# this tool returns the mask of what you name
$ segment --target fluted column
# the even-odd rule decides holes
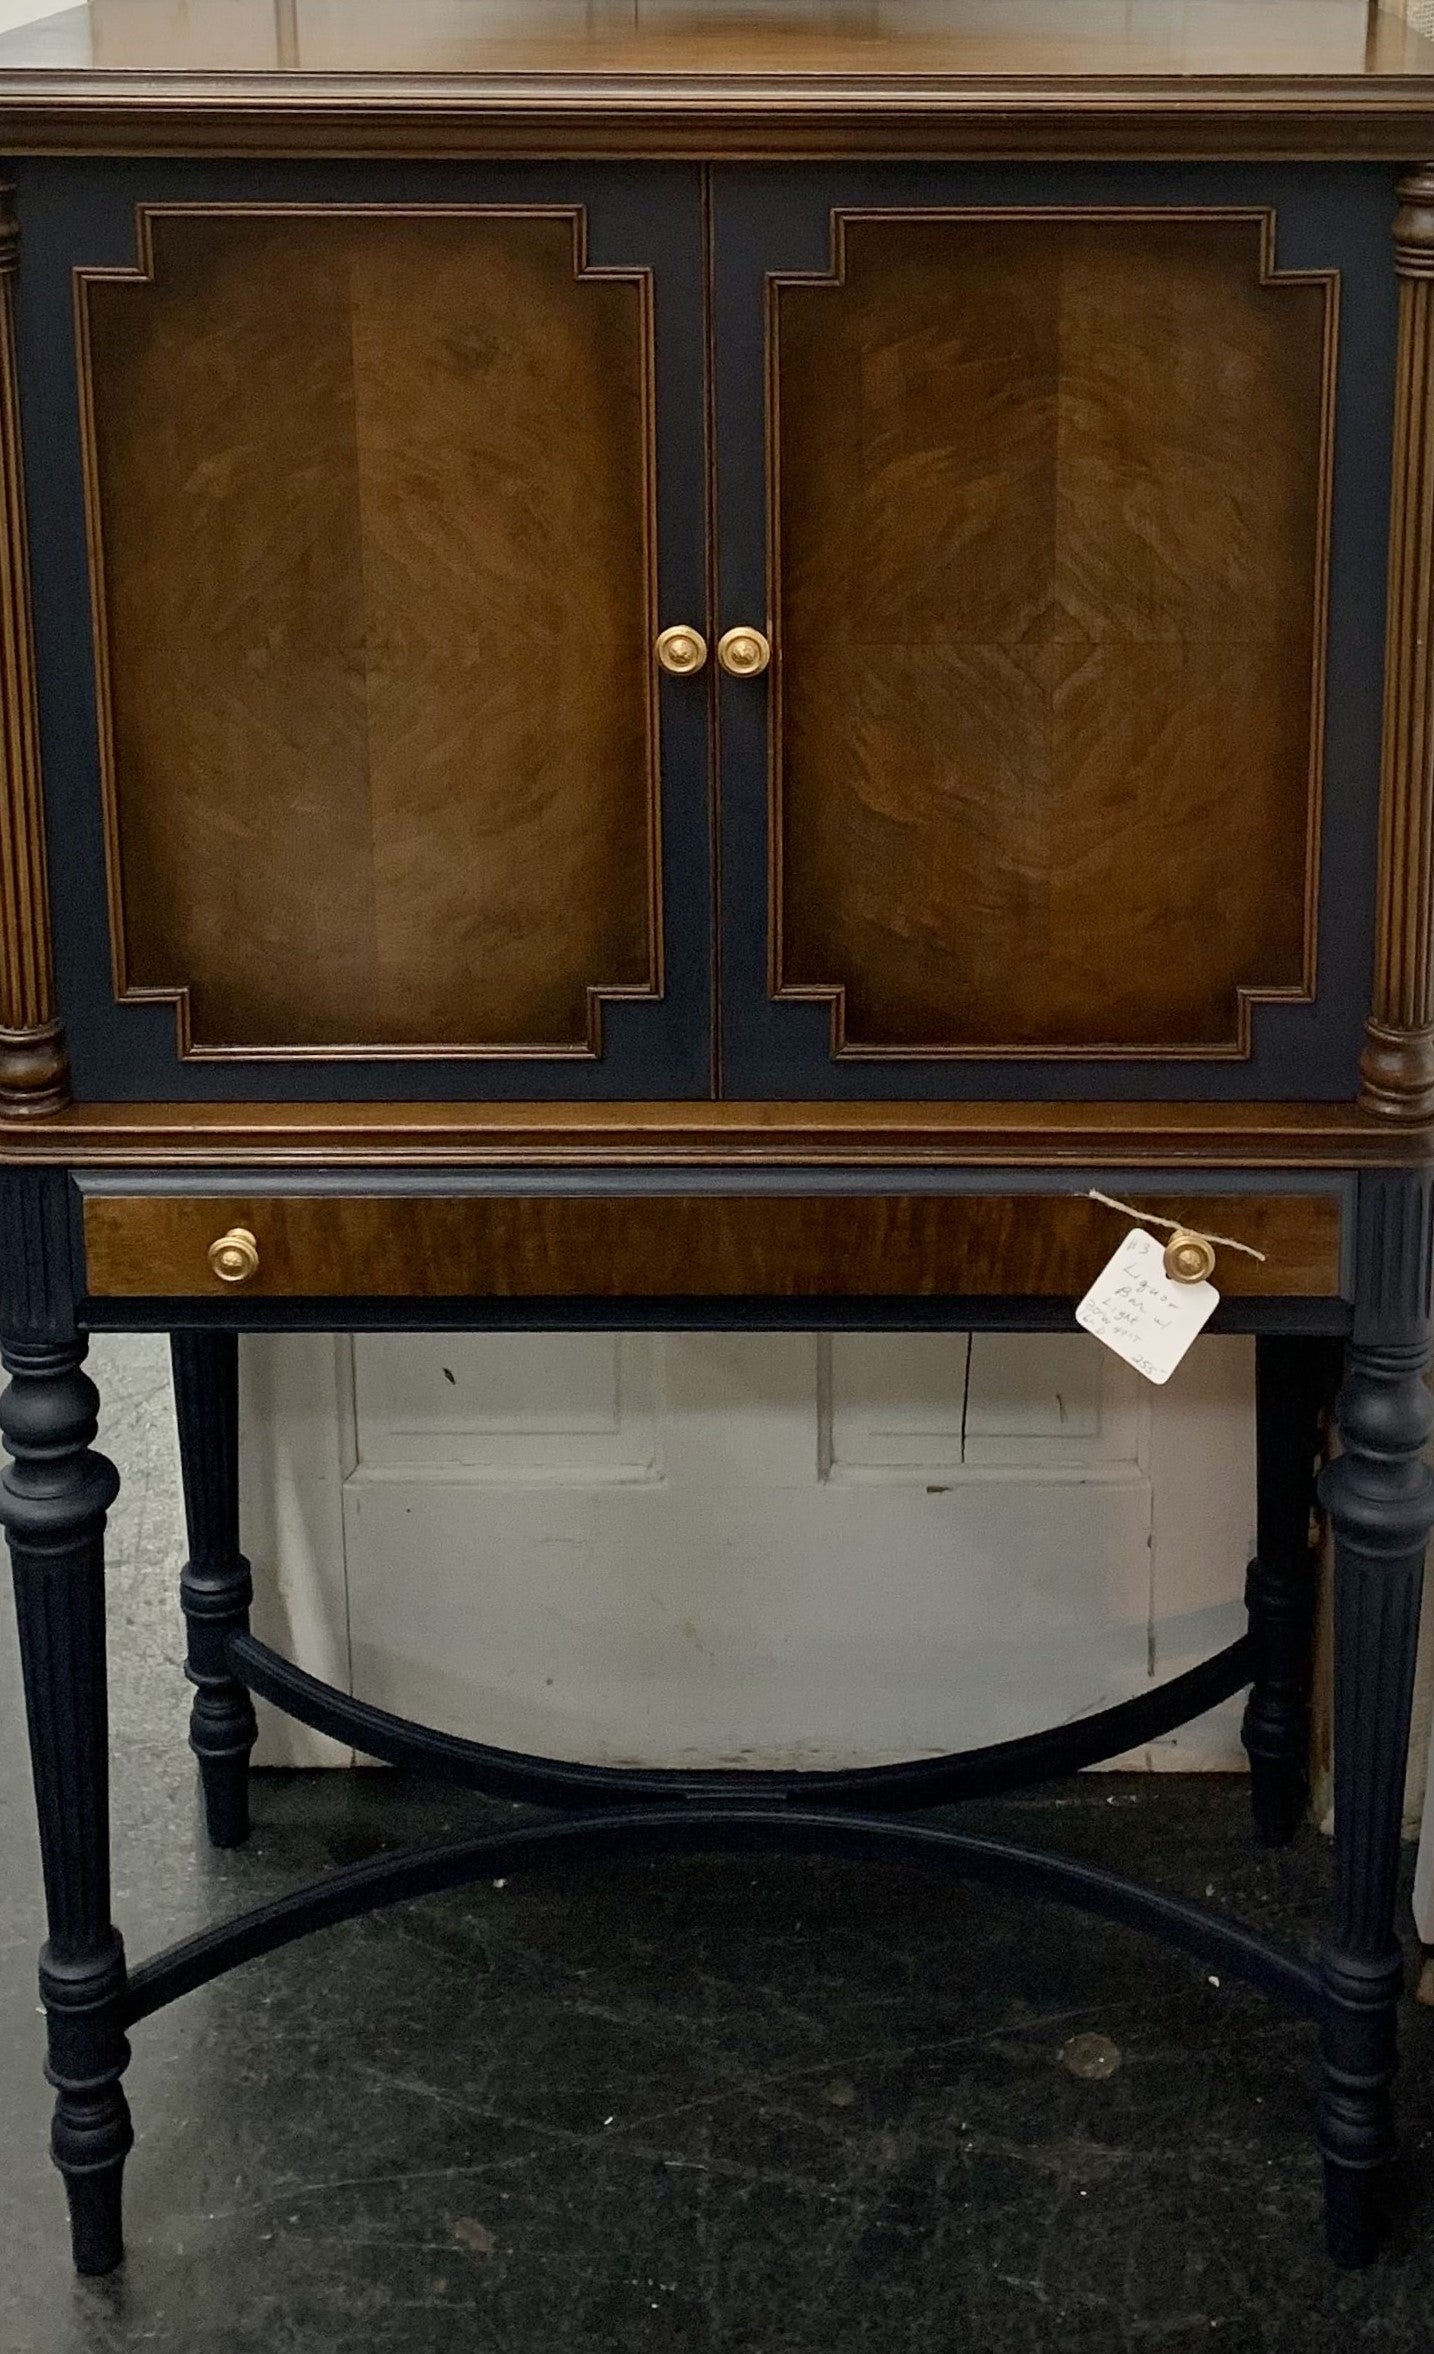
[[[11,190],[0,186],[0,1118],[39,1114],[59,1108],[69,1099],[67,1060],[55,1004],[35,682],[35,661],[21,449],[13,306],[19,240]]]
[[[1393,234],[1400,299],[1387,607],[1384,722],[1374,996],[1361,1065],[1361,1104],[1395,1121],[1422,1121],[1434,1116],[1434,639],[1430,632],[1434,601],[1434,164],[1403,177]]]

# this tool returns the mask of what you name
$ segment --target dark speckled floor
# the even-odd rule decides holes
[[[1434,2017],[1409,2007],[1401,2097],[1408,2199],[1386,2262],[1366,2276],[1335,2276],[1318,2251],[1316,2166],[1309,2146],[1311,2031],[1128,1933],[902,1873],[802,1862],[683,1862],[475,1890],[349,1926],[229,1978],[140,2028],[129,2078],[139,2138],[129,2172],[129,2264],[108,2283],[77,2284],[68,2273],[59,2187],[46,2161],[32,1967],[40,1914],[10,1636],[0,1642],[0,2094],[0,2346],[5,2354],[428,2354],[965,2354],[1180,2354],[1227,2346],[1248,2354],[1434,2354]],[[263,1777],[252,1847],[215,1860],[197,1838],[170,1594],[178,1544],[161,1354],[151,1343],[108,1348],[109,1444],[130,1478],[113,1551],[117,1910],[133,1953],[401,1834],[431,1836],[498,1810],[426,1793],[394,1775]],[[1213,1898],[1306,1945],[1319,1918],[1327,1859],[1314,1835],[1274,1859],[1253,1851],[1237,1783],[1092,1779],[979,1811],[982,1820]],[[1076,2079],[1058,2055],[1081,2030],[1109,2036],[1123,2057],[1106,2081]]]

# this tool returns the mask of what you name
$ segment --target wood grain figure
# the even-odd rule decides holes
[[[1268,215],[838,214],[830,279],[768,281],[773,563],[780,674],[773,696],[773,992],[832,1000],[834,1051],[859,1055],[1248,1055],[1251,1001],[1313,995],[1335,282],[1331,274],[1275,274]]]
[[[587,272],[576,211],[232,208],[146,212],[142,274],[82,272],[79,283],[117,983],[121,995],[177,998],[183,1048],[196,1053],[421,1051],[588,1056],[600,1052],[600,996],[660,993],[659,828],[652,677],[653,560],[650,293],[644,272]]]
[[[438,1196],[406,1201],[389,1196],[147,1196],[94,1193],[84,1205],[87,1285],[96,1296],[225,1296],[226,1286],[209,1273],[208,1247],[236,1225],[254,1234],[259,1270],[242,1288],[243,1297],[551,1298],[1080,1296],[1125,1231],[1119,1217],[1083,1196],[857,1195]],[[1218,1281],[1237,1296],[1338,1297],[1341,1212],[1337,1195],[1220,1195],[1218,1228],[1266,1253],[1264,1263],[1228,1250],[1218,1257]],[[1150,1205],[1163,1216],[1213,1217],[1210,1205],[1163,1196]]]

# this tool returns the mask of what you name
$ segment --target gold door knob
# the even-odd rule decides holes
[[[675,625],[662,631],[656,641],[657,658],[661,666],[672,675],[690,676],[703,668],[708,658],[708,644],[700,632],[686,625]]]
[[[207,1256],[211,1272],[221,1282],[235,1284],[247,1282],[259,1271],[259,1252],[255,1236],[246,1227],[235,1227],[210,1244]]]
[[[726,632],[718,643],[718,660],[724,670],[734,677],[749,678],[757,676],[766,670],[770,661],[771,651],[769,640],[759,629],[738,626]]]
[[[1172,1235],[1164,1250],[1163,1259],[1165,1273],[1174,1283],[1193,1284],[1208,1279],[1214,1270],[1216,1258],[1214,1246],[1203,1236],[1177,1229]]]

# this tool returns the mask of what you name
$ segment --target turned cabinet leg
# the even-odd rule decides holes
[[[1289,1842],[1303,1818],[1308,1798],[1309,1695],[1315,1612],[1315,1583],[1311,1528],[1321,1416],[1334,1403],[1339,1347],[1322,1339],[1261,1337],[1256,1343],[1257,1551],[1248,1568],[1246,1586],[1253,1675],[1241,1733],[1250,1764],[1252,1810],[1259,1839],[1271,1847]]]
[[[198,1758],[209,1838],[223,1849],[240,1845],[249,1833],[248,1760],[258,1731],[250,1693],[229,1671],[226,1646],[231,1633],[247,1629],[252,1593],[251,1567],[238,1548],[238,1343],[235,1334],[206,1332],[175,1333],[171,1345],[189,1551],[181,1579],[181,1603],[187,1626],[186,1673],[195,1690],[190,1722],[190,1744]]]
[[[0,1431],[10,1458],[0,1475],[0,1515],[10,1548],[47,1907],[48,1937],[40,1958],[40,1990],[47,2018],[49,2079],[57,2093],[51,2144],[69,2196],[75,2265],[81,2273],[104,2273],[121,2260],[121,2172],[133,2136],[121,2079],[129,2054],[123,2027],[126,1971],[122,1943],[110,1919],[107,1702],[104,1603],[104,1527],[119,1484],[115,1469],[93,1448],[98,1393],[82,1369],[86,1343],[72,1338],[56,1343],[6,1341],[0,1351],[11,1381],[0,1401]]]
[[[1321,1476],[1320,1491],[1331,1517],[1335,1552],[1335,1920],[1324,1958],[1323,2072],[1320,2117],[1329,2251],[1342,2266],[1370,2261],[1382,2236],[1388,2163],[1394,2150],[1391,2095],[1404,1964],[1395,1925],[1403,1796],[1425,1546],[1434,1516],[1434,1478],[1422,1460],[1434,1413],[1424,1378],[1429,1346],[1423,1336],[1386,1345],[1352,1345],[1337,1414],[1343,1451]]]

